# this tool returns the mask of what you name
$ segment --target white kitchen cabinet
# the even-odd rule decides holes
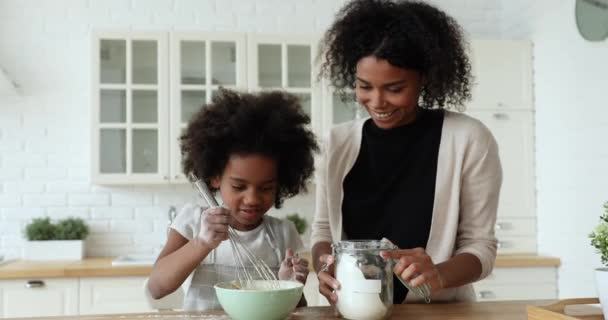
[[[469,109],[466,113],[483,122],[490,130],[497,141],[503,172],[503,180],[499,202],[498,217],[535,217],[535,189],[534,166],[534,142],[533,113],[528,111],[501,111]]]
[[[203,33],[172,33],[170,47],[168,41],[169,33],[148,33],[126,32],[122,33],[97,33],[93,38],[92,165],[92,181],[99,184],[160,184],[186,181],[181,172],[181,155],[179,145],[179,138],[191,117],[205,103],[211,102],[212,96],[221,87],[245,90],[246,86],[246,72],[245,59],[246,42],[243,34]]]
[[[322,129],[321,89],[317,80],[317,71],[313,66],[317,49],[316,44],[318,39],[309,36],[273,35],[252,34],[247,36],[248,42],[247,58],[248,70],[248,89],[253,92],[264,90],[282,90],[296,95],[300,98],[302,106],[311,118],[312,130],[319,134]]]
[[[317,39],[309,36],[272,36],[223,33],[148,33],[126,32],[121,33],[98,33],[93,36],[92,123],[92,181],[98,184],[149,184],[182,183],[187,181],[182,173],[179,139],[192,115],[198,111],[203,104],[210,102],[220,87],[250,92],[280,89],[300,96],[303,107],[311,117],[311,128],[320,133],[322,124],[320,87],[316,83],[316,71],[312,69]]]
[[[100,33],[94,35],[92,49],[93,54],[92,105],[92,182],[103,184],[138,183],[164,183],[168,178],[168,121],[168,63],[167,36],[163,33],[129,33]]]
[[[243,90],[247,89],[246,48],[246,39],[244,34],[216,33],[173,33],[171,37],[170,57],[171,75],[170,81],[171,91],[170,138],[168,142],[171,151],[170,158],[170,182],[185,182],[186,180],[182,172],[180,147],[179,138],[182,134],[193,114],[200,110],[201,106],[206,103],[210,103],[214,94],[221,88]]]
[[[147,312],[154,311],[149,307],[144,294],[144,284],[146,277],[84,277],[80,279],[79,306],[80,314],[98,314],[121,313],[128,313]]]
[[[551,299],[558,299],[557,278],[557,267],[523,267],[521,268],[495,268],[492,273],[486,278],[474,284],[474,286],[478,301],[515,300],[525,300],[530,299],[534,300]]]
[[[491,274],[486,278],[478,282],[473,284],[477,301],[516,300],[534,299],[538,300],[543,299],[558,299],[557,278],[557,267],[513,267],[511,268],[495,268]],[[316,274],[311,272],[308,277],[304,289],[304,294],[307,300],[309,306],[329,306],[328,302],[318,291],[318,280]]]
[[[77,315],[79,311],[78,306],[78,278],[40,278],[38,279],[0,280],[0,315],[3,317],[25,317],[56,316]]]
[[[534,132],[533,111],[525,110],[469,109],[466,113],[483,122],[493,134],[497,142],[503,171],[503,180],[498,208],[498,214],[496,228],[496,234],[499,241],[498,253],[502,254],[523,253],[536,253],[535,177],[534,172]]]
[[[477,109],[533,109],[533,86],[532,45],[529,41],[513,40],[472,40],[471,45],[471,60],[474,83],[472,94],[472,100],[468,106]]]

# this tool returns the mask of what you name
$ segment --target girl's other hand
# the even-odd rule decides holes
[[[323,263],[324,267],[317,273],[319,284],[319,292],[324,296],[325,296],[329,303],[333,305],[337,302],[338,298],[334,291],[340,288],[340,283],[335,279],[334,266],[335,259],[332,255],[324,254],[319,257],[319,261]]]
[[[309,272],[308,267],[308,262],[305,258],[301,258],[296,254],[294,255],[293,249],[287,249],[285,258],[281,264],[278,276],[280,280],[294,280],[299,282],[305,284],[307,276]]]
[[[198,234],[196,238],[196,242],[211,249],[215,249],[220,243],[228,238],[228,229],[231,218],[229,210],[222,207],[216,207],[214,208],[208,208],[201,213],[201,222]]]

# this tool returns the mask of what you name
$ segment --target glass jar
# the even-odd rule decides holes
[[[351,241],[341,241],[332,245],[335,262],[335,277],[340,284],[340,289],[335,291],[338,297],[336,307],[342,317],[353,320],[372,320],[387,319],[391,314],[393,302],[393,261],[383,259],[380,255],[380,251],[395,249],[394,245],[387,241],[371,240],[355,240]]]

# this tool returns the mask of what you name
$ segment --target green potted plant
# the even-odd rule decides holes
[[[604,205],[604,213],[600,218],[600,222],[593,231],[588,235],[591,240],[591,244],[597,251],[600,254],[603,267],[595,269],[596,283],[599,297],[603,310],[604,316],[608,318],[608,201]]]
[[[294,224],[299,235],[303,235],[305,232],[308,226],[308,224],[305,218],[302,218],[299,214],[295,213],[286,216],[286,219],[292,221]]]
[[[47,217],[43,218],[36,218],[26,225],[25,232],[26,242],[23,253],[23,258],[31,260],[75,260],[82,259],[84,255],[84,241],[89,232],[88,225],[80,218],[65,218],[54,223]]]

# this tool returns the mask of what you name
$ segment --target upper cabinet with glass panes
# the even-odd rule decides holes
[[[313,63],[317,40],[311,37],[299,37],[252,35],[248,37],[248,86],[250,91],[269,90],[281,90],[289,92],[298,96],[304,109],[311,117],[313,130],[319,134],[321,130],[321,99],[320,86],[315,82],[316,77]]]
[[[92,114],[92,180],[97,183],[105,183],[109,184],[130,182],[157,183],[167,179],[167,160],[163,157],[167,147],[164,142],[168,134],[166,119],[168,115],[168,84],[167,43],[165,35],[152,33],[113,34],[95,34],[93,41],[93,67]]]
[[[316,71],[313,66],[318,38],[295,36],[264,36],[248,34],[204,33],[148,33],[126,32],[95,34],[93,41],[93,86],[92,135],[92,181],[101,184],[127,184],[185,182],[179,140],[191,118],[223,88],[252,92],[263,90],[283,90],[299,96],[304,110],[311,116],[312,128],[319,135],[324,125],[323,120],[332,118],[323,115],[321,90],[316,80]],[[351,115],[339,113],[334,119],[346,119]]]
[[[247,89],[246,82],[246,43],[244,34],[198,33],[191,33],[187,34],[171,34],[171,123],[170,149],[171,148],[170,167],[171,181],[186,181],[182,171],[179,138],[192,117],[204,104],[209,103],[220,88],[234,89],[243,91]]]

